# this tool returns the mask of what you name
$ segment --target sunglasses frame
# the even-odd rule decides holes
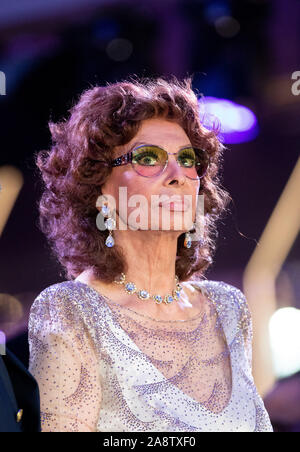
[[[192,178],[188,176],[185,176],[193,180],[201,179],[207,172],[210,164],[210,156],[206,150],[193,147],[195,146],[186,146],[180,149],[175,153],[169,153],[159,146],[151,144],[143,144],[136,147],[127,153],[124,154],[115,159],[109,164],[107,166],[115,167],[125,165],[131,163],[133,168],[136,173],[143,177],[152,178],[150,177],[155,177],[160,175],[164,172],[168,165],[169,160],[167,155],[179,155],[177,154],[186,149],[192,148],[196,151],[204,152],[206,154],[208,162],[207,167],[203,175],[196,178]],[[141,174],[137,172],[132,161],[133,153],[138,149],[145,146],[158,148],[166,153],[167,157],[165,165],[161,172],[154,176],[146,176]],[[177,164],[180,166],[177,159],[176,157]]]

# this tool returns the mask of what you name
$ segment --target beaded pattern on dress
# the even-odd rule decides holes
[[[41,418],[43,431],[163,431],[272,431],[270,420],[254,384],[251,366],[252,328],[250,312],[244,295],[239,289],[223,282],[203,280],[191,283],[206,294],[208,302],[204,314],[184,321],[161,321],[148,317],[112,302],[85,284],[77,281],[66,281],[52,285],[43,290],[35,300],[31,308],[29,322],[30,370],[39,383],[42,413]]]

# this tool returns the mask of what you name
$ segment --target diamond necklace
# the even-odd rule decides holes
[[[169,304],[180,299],[182,287],[179,283],[179,278],[175,274],[175,283],[176,287],[174,291],[173,289],[172,295],[167,295],[163,297],[157,294],[153,295],[149,294],[149,292],[143,289],[139,290],[133,282],[127,282],[125,274],[121,272],[121,276],[119,280],[115,280],[114,282],[121,285],[124,284],[124,289],[128,294],[132,294],[136,293],[136,294],[141,300],[152,299],[156,302],[154,303],[161,304],[163,301],[165,304]]]

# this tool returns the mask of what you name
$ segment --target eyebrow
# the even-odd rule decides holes
[[[161,147],[161,146],[154,144],[147,143],[143,141],[138,141],[136,142],[132,145],[128,151],[129,152],[133,150],[136,146],[141,145],[156,146]],[[192,146],[192,144],[190,143],[185,145],[184,145],[178,148],[180,149],[177,150],[180,150],[184,148]]]

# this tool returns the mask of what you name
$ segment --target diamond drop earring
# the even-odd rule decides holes
[[[109,231],[109,234],[107,238],[106,237],[105,245],[108,247],[113,247],[115,243],[112,234],[112,230],[115,228],[116,224],[115,220],[111,217],[110,218],[111,213],[109,208],[107,205],[103,205],[101,208],[101,212],[104,217],[108,217],[107,218],[104,223],[104,224]]]
[[[188,230],[185,234],[184,245],[184,247],[189,248],[190,248],[192,244],[191,233],[192,230],[195,229],[196,225],[194,222],[193,227],[189,232]],[[202,238],[200,238],[198,242],[200,246],[203,246],[206,242],[206,240]]]
[[[190,248],[192,243],[191,239],[190,232],[186,232],[185,235],[184,243],[184,247],[189,248]]]

